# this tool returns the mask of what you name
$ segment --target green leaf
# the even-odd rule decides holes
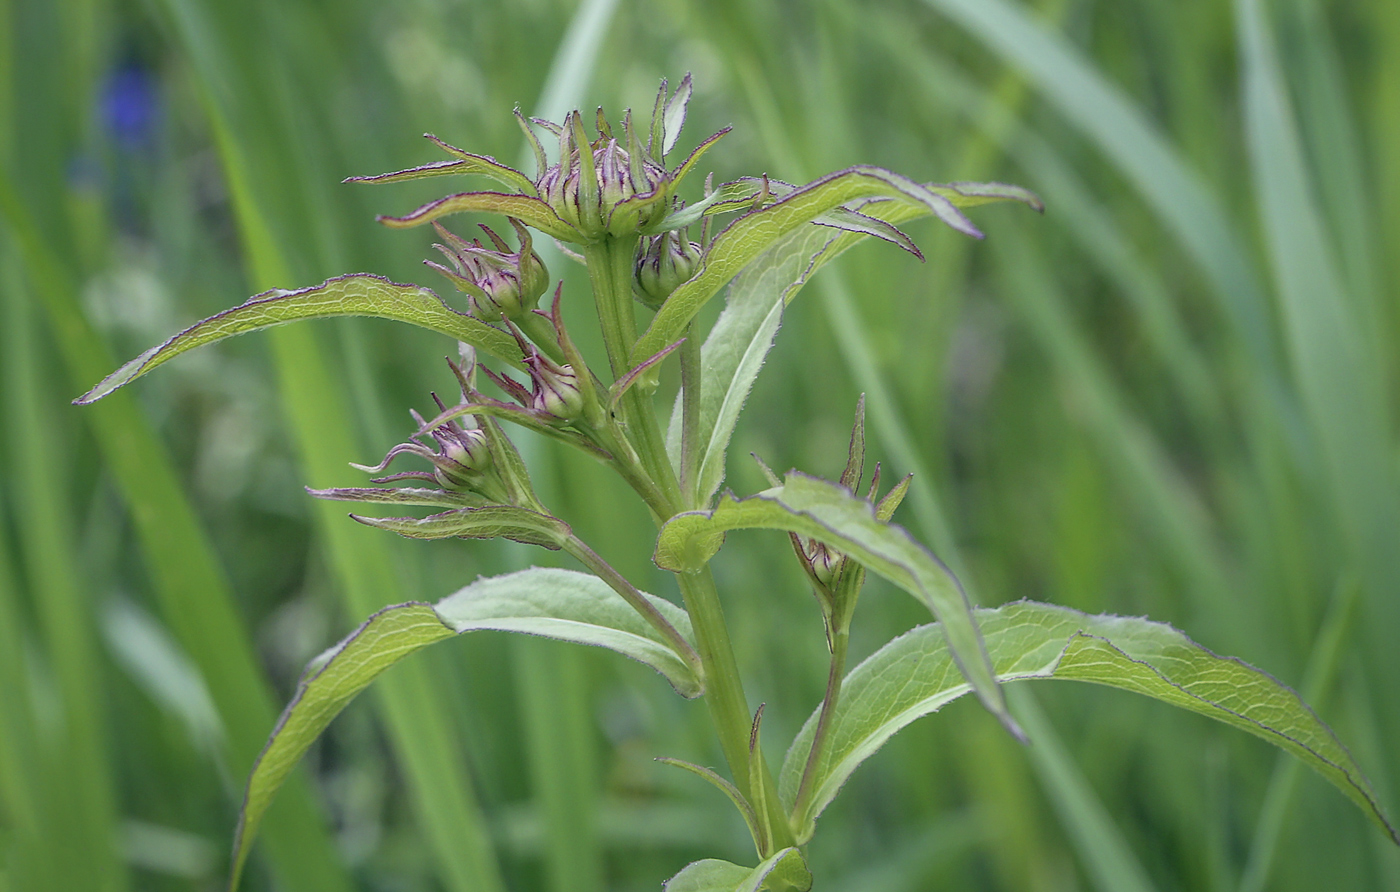
[[[752,869],[717,859],[706,859],[691,863],[664,884],[664,892],[756,892],[760,889],[805,891],[811,888],[812,879],[800,852],[790,847],[779,851]]]
[[[760,371],[780,325],[783,309],[818,269],[874,233],[837,229],[825,225],[800,227],[788,233],[741,271],[728,289],[725,307],[702,347],[699,438],[701,453],[695,507],[707,505],[726,475],[727,451],[738,417]],[[1039,209],[1039,199],[1025,190],[993,183],[963,183],[947,185],[927,184],[927,188],[945,195],[956,206],[974,206],[994,201],[1019,200]],[[861,206],[858,215],[893,225],[926,216],[930,211],[922,205],[877,198]],[[667,435],[667,450],[679,474],[682,402],[677,397]]]
[[[704,859],[689,864],[664,884],[662,892],[734,892],[749,876],[754,869],[717,859]]]
[[[498,162],[494,158],[469,153],[448,144],[428,133],[425,137],[453,156],[456,160],[435,162],[404,170],[379,175],[351,177],[343,181],[379,184],[393,183],[445,175],[484,175],[527,195],[537,195],[537,191],[532,181],[522,173]]]
[[[862,198],[883,197],[922,207],[962,233],[981,238],[981,233],[960,213],[949,198],[901,175],[876,167],[856,166],[827,175],[794,191],[763,208],[737,218],[716,237],[707,250],[700,271],[673,292],[634,347],[631,357],[632,366],[683,336],[687,325],[704,304],[735,276],[784,235],[845,204]]]
[[[964,591],[950,570],[900,526],[877,519],[871,504],[835,484],[790,471],[783,485],[740,501],[726,493],[713,510],[681,513],[666,523],[659,536],[654,559],[664,569],[690,573],[703,567],[722,546],[725,530],[759,528],[784,530],[813,538],[845,554],[914,595],[950,629],[954,657],[986,706],[1016,737],[1022,734],[1008,713]]]
[[[694,697],[702,690],[698,678],[657,633],[620,596],[599,579],[588,574],[556,569],[533,568],[515,573],[479,580],[434,605],[416,601],[380,610],[351,635],[312,662],[252,770],[235,839],[233,881],[235,887],[261,819],[284,779],[314,740],[353,699],[390,666],[414,652],[446,638],[478,630],[510,631],[609,648],[658,670],[683,696]],[[691,638],[690,620],[682,609],[661,598],[646,596],[685,637]]]
[[[866,236],[814,225],[790,232],[741,272],[729,288],[725,308],[708,335],[701,352],[700,422],[698,427],[701,456],[696,496],[697,505],[706,505],[724,480],[728,445],[743,405],[774,341],[784,307],[818,267]],[[677,396],[667,434],[668,454],[679,473],[681,434],[681,399]],[[903,219],[923,215],[911,205],[881,202],[881,207],[903,211]]]
[[[472,212],[495,213],[515,218],[557,239],[567,242],[578,242],[581,236],[574,228],[560,218],[547,203],[533,196],[491,192],[476,192],[451,195],[428,203],[401,217],[381,216],[377,220],[390,228],[409,228],[428,223],[441,217],[457,213]]]
[[[407,517],[375,518],[351,514],[352,518],[366,525],[395,532],[405,537],[421,539],[470,538],[477,539],[504,538],[527,544],[539,545],[557,551],[567,540],[571,532],[569,525],[554,517],[519,507],[504,505],[488,505],[474,508],[460,508],[422,518]]]
[[[1137,692],[1241,728],[1296,755],[1323,775],[1373,818],[1393,840],[1396,836],[1360,769],[1330,729],[1291,690],[1267,674],[1235,659],[1217,656],[1168,625],[1139,618],[1089,615],[1051,604],[1023,601],[994,608],[974,611],[998,676],[1003,681],[1052,678],[1085,681]],[[815,790],[809,813],[799,817],[800,827],[809,827],[860,763],[903,727],[971,690],[957,670],[941,623],[918,627],[887,644],[847,675],[830,728],[827,748],[818,763]],[[779,779],[780,795],[789,803],[795,795],[811,743],[817,716],[812,714],[787,754]]]
[[[519,346],[508,334],[448,307],[433,291],[419,286],[395,283],[378,275],[353,274],[332,278],[318,286],[292,291],[276,289],[257,295],[241,305],[204,320],[121,366],[74,402],[81,405],[98,400],[184,352],[226,338],[295,321],[338,316],[370,316],[411,323],[465,342],[523,369]]]

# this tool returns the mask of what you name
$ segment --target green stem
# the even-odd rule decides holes
[[[845,668],[849,639],[849,631],[841,628],[833,637],[831,658],[828,682],[817,724],[792,811],[791,820],[806,825],[805,814],[810,805],[817,766],[824,751],[832,718],[838,703]],[[804,827],[798,826],[798,833],[803,832]]]
[[[569,362],[558,342],[556,334],[550,321],[534,312],[527,312],[512,320],[537,348],[550,359],[561,364]],[[576,374],[585,374],[586,370],[574,369]]]
[[[637,337],[631,285],[639,237],[607,238],[584,248],[606,350],[614,379],[621,378],[629,370],[630,354]],[[680,489],[666,452],[649,392],[642,385],[635,385],[622,396],[620,406],[627,433],[634,442],[642,466],[661,491],[668,503],[658,514],[662,521],[672,515],[680,503]]]
[[[704,669],[700,658],[696,651],[684,637],[635,586],[574,534],[563,543],[563,549],[574,557],[611,587],[664,637],[679,657],[702,679]]]
[[[586,245],[583,250],[589,273],[605,346],[614,380],[622,377],[628,369],[630,353],[637,336],[631,284],[632,272],[640,237],[634,236],[627,238],[606,237],[601,241]]]
[[[676,574],[693,629],[705,679],[705,698],[737,787],[751,801],[749,742],[751,719],[719,598],[708,568],[694,574]],[[638,241],[637,236],[624,239],[608,238],[584,248],[606,350],[615,380],[627,372],[636,333],[631,284]],[[665,497],[662,501],[647,500],[660,523],[672,517],[681,503],[680,488],[666,450],[648,390],[635,385],[623,396],[620,405],[628,439],[634,444],[641,468]],[[781,808],[772,774],[764,764],[761,772],[768,809],[765,820],[771,827],[770,845],[776,850],[794,843],[791,828]]]
[[[750,778],[750,737],[753,725],[717,591],[710,570],[706,568],[696,573],[676,573],[677,578],[696,639],[696,644],[705,672],[705,698],[736,787],[750,803],[756,801]],[[787,815],[782,814],[777,787],[766,764],[760,768],[768,814],[758,816],[770,829],[769,850],[763,856],[795,843]]]
[[[687,329],[686,339],[680,350],[682,395],[682,418],[680,484],[682,493],[683,505],[689,508],[700,507],[695,504],[699,466],[699,425],[701,390],[701,346],[696,335],[696,326],[693,320]]]

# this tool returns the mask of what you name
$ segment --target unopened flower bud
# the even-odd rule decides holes
[[[433,462],[437,481],[446,488],[459,489],[473,488],[480,480],[482,474],[492,465],[492,458],[485,434],[479,429],[452,429],[444,427],[432,432],[442,452]]]
[[[516,318],[534,309],[540,297],[548,289],[549,273],[539,255],[533,251],[528,230],[513,217],[510,222],[520,236],[521,248],[512,253],[507,243],[488,227],[482,227],[497,250],[486,249],[479,241],[468,242],[435,222],[435,228],[446,243],[434,245],[453,264],[451,270],[436,263],[427,264],[449,279],[461,291],[469,295],[476,315],[484,321],[496,322],[504,318]]]
[[[684,232],[679,233],[668,231],[647,240],[645,248],[638,260],[635,271],[635,287],[634,292],[642,303],[653,309],[659,308],[675,289],[693,275],[702,258],[701,246],[688,240]]]
[[[828,588],[832,585],[844,562],[844,555],[833,552],[822,543],[813,543],[812,551],[808,554],[808,563],[816,580]]]
[[[533,407],[565,423],[577,419],[583,412],[584,400],[579,388],[577,376],[569,365],[556,366],[552,362],[548,365],[541,363],[535,375],[536,387],[533,398]]]

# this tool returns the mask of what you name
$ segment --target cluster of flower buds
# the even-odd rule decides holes
[[[590,140],[585,132],[582,115],[575,110],[560,124],[533,118],[534,123],[559,138],[558,164],[545,165],[543,149],[527,124],[523,125],[540,161],[540,173],[535,183],[538,196],[585,242],[664,228],[664,219],[679,207],[674,198],[678,184],[710,146],[729,131],[727,127],[707,139],[675,170],[667,170],[664,159],[676,142],[683,124],[692,90],[689,74],[670,96],[663,80],[654,108],[649,134],[639,135],[630,111],[624,114],[620,135],[616,135],[600,107],[595,115],[597,138]]]
[[[476,316],[486,322],[514,319],[533,310],[549,284],[549,273],[538,254],[533,251],[529,230],[516,218],[508,218],[519,237],[521,248],[513,253],[506,242],[486,225],[480,226],[497,250],[488,249],[478,240],[469,242],[434,221],[434,228],[445,243],[434,244],[452,265],[452,270],[429,260],[427,264],[450,280],[458,290],[469,295]]]
[[[658,309],[678,286],[692,277],[704,255],[701,245],[690,241],[686,230],[665,232],[645,239],[635,267],[634,293],[640,302],[652,309]]]

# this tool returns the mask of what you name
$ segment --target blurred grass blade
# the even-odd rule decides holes
[[[1079,129],[1098,144],[1109,160],[1131,181],[1200,267],[1263,377],[1277,376],[1280,364],[1267,306],[1256,274],[1221,205],[1152,122],[1065,39],[1035,22],[1019,4],[1006,0],[924,0],[927,4],[953,19],[1017,69]]]
[[[51,412],[54,400],[42,383],[52,379],[36,348],[43,343],[33,326],[30,296],[18,268],[6,267],[4,314],[5,361],[3,373],[11,402],[7,435],[17,483],[9,507],[14,515],[49,671],[54,677],[58,716],[49,755],[59,770],[47,776],[51,785],[42,792],[54,823],[44,835],[63,885],[104,891],[125,889],[130,884],[124,866],[117,857],[115,788],[108,748],[103,672],[96,630],[93,587],[79,576],[84,563],[72,548],[76,538],[65,477],[52,444],[67,439]]]
[[[1291,363],[1304,407],[1321,448],[1329,501],[1366,585],[1372,653],[1395,677],[1400,674],[1400,653],[1393,645],[1394,630],[1400,627],[1400,601],[1394,597],[1395,580],[1400,577],[1400,551],[1395,546],[1395,529],[1400,528],[1392,430],[1382,365],[1363,329],[1329,249],[1331,241],[1317,207],[1272,36],[1258,0],[1237,0],[1235,6],[1244,74],[1242,100],[1255,195],[1272,266]],[[1391,710],[1389,733],[1400,733],[1400,723]]]
[[[197,662],[229,732],[229,762],[235,773],[247,770],[261,746],[260,729],[275,718],[269,686],[259,667],[226,580],[199,521],[184,494],[164,448],[130,397],[119,393],[82,412],[131,514],[145,563],[167,620],[185,649]],[[110,371],[117,364],[78,306],[76,285],[65,263],[56,256],[14,191],[9,169],[0,168],[0,215],[10,227],[68,371],[68,385],[76,390]],[[279,876],[298,888],[329,891],[349,888],[308,788],[295,777],[281,807],[272,817],[279,841],[269,846]]]
[[[421,829],[427,837],[441,881],[456,892],[495,892],[503,888],[491,844],[452,730],[436,704],[446,701],[421,665],[408,664],[381,684],[377,703],[385,716],[396,753],[402,762]],[[210,16],[234,11],[208,9],[188,0],[167,0],[166,5],[201,83],[202,95],[216,138],[253,281],[264,288],[285,286],[290,280],[290,260],[270,226],[269,210],[281,211],[282,221],[294,228],[296,210],[287,204],[293,197],[269,185],[273,171],[255,172],[247,162],[248,153],[232,123],[239,88],[244,88],[245,101],[256,95],[231,60],[240,44],[257,38],[254,17],[243,16],[214,28]],[[356,436],[335,377],[310,331],[281,328],[271,333],[284,415],[296,443],[305,475],[314,487],[327,488],[338,482],[346,462],[355,458]],[[345,520],[331,504],[321,502],[317,515],[350,614],[364,617],[382,606],[387,593],[398,590],[399,577],[386,540]],[[245,132],[271,134],[281,130],[274,108],[259,108],[265,119]]]
[[[1271,871],[1283,825],[1292,804],[1301,766],[1298,760],[1280,755],[1265,793],[1239,886],[1239,892],[1263,892]],[[1360,588],[1353,580],[1344,582],[1334,596],[1321,625],[1308,665],[1301,691],[1302,700],[1318,709],[1337,675],[1341,658],[1350,633]]]
[[[1023,722],[1031,741],[1028,755],[1035,765],[1062,825],[1071,836],[1094,886],[1101,892],[1153,892],[1155,887],[1102,803],[1045,717],[1037,701],[1021,686],[1012,686],[1007,694],[1015,713]]]

